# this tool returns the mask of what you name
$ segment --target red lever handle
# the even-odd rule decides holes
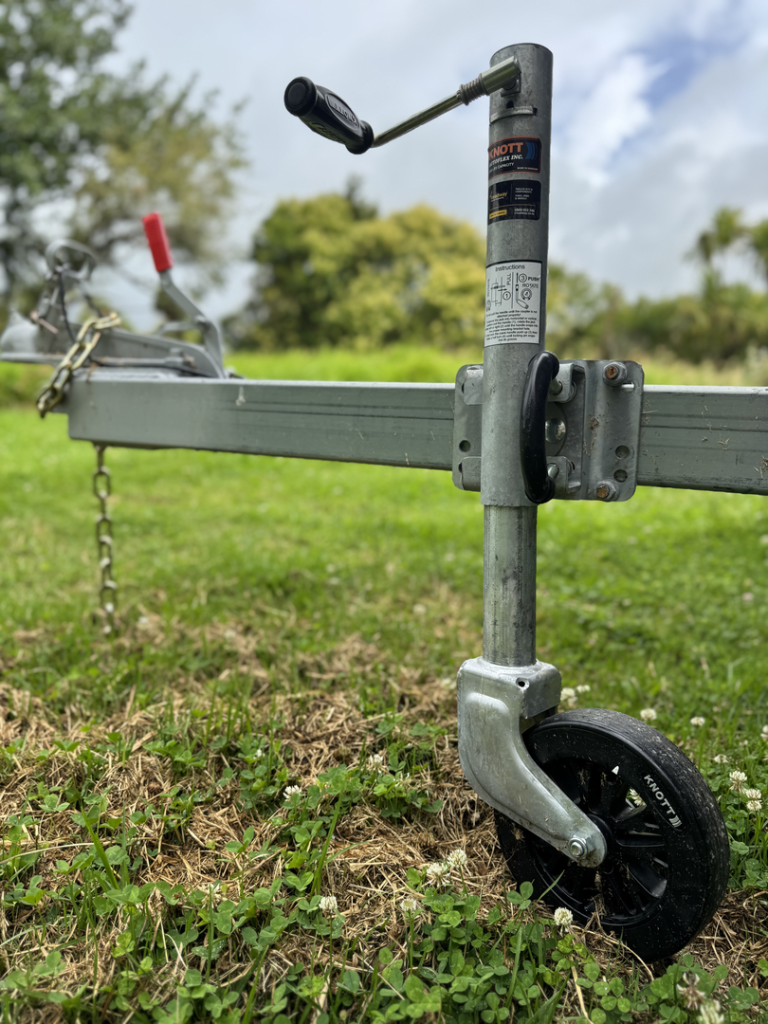
[[[153,212],[142,218],[144,229],[157,272],[161,273],[173,267],[173,262],[169,243],[161,215],[157,212]]]

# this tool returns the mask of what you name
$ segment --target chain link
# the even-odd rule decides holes
[[[108,500],[111,494],[111,478],[110,471],[104,464],[105,445],[96,445],[97,467],[93,475],[93,492],[99,503],[100,512],[95,521],[96,538],[98,553],[98,561],[101,577],[99,592],[99,602],[105,619],[104,634],[109,635],[115,631],[115,616],[118,588],[112,572],[113,558],[112,520],[108,512]]]
[[[83,323],[75,341],[61,362],[56,368],[51,379],[39,395],[36,404],[42,418],[63,400],[65,388],[75,371],[82,367],[93,351],[101,337],[103,331],[118,326],[121,319],[113,312],[108,315],[90,318]]]

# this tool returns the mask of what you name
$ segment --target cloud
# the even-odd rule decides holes
[[[289,78],[303,73],[336,90],[378,131],[442,97],[477,74],[499,46],[519,40],[537,41],[552,49],[555,59],[551,242],[551,255],[598,278],[614,281],[631,293],[666,294],[694,285],[694,270],[683,256],[719,205],[741,205],[751,216],[768,216],[765,166],[768,132],[768,7],[763,0],[646,0],[641,4],[618,4],[613,0],[543,0],[522,10],[478,0],[469,8],[463,0],[391,0],[385,5],[363,5],[355,0],[297,0],[288,7],[259,0],[136,0],[134,17],[123,38],[123,62],[145,56],[153,73],[167,72],[180,81],[199,71],[201,87],[219,87],[225,101],[249,98],[241,121],[254,164],[243,185],[243,211],[234,234],[242,251],[258,221],[282,195],[307,196],[342,188],[351,173],[362,175],[366,194],[388,211],[425,201],[485,228],[487,120],[481,100],[361,158],[312,135],[283,110],[282,93]]]

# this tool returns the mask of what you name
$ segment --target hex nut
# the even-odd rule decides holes
[[[573,858],[580,859],[587,855],[588,849],[586,842],[582,838],[574,837],[568,841],[568,851]]]
[[[618,361],[609,362],[604,368],[603,375],[604,382],[613,387],[619,386],[627,380],[628,372],[626,365]]]

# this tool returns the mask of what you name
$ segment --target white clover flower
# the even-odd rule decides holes
[[[576,694],[582,694],[590,692],[591,688],[590,684],[581,684],[576,687]]]
[[[725,1018],[720,1012],[720,1003],[716,1000],[712,1000],[704,1003],[701,1007],[699,1014],[699,1020],[700,1024],[725,1024]]]
[[[576,690],[570,687],[563,687],[561,690],[561,700],[570,700],[576,698]]]
[[[220,904],[225,897],[225,891],[222,891],[222,883],[217,881],[209,884],[206,888],[208,899],[210,903]]]
[[[571,927],[573,920],[573,915],[571,911],[563,907],[558,907],[554,913],[554,922],[556,927],[561,930],[565,930]]]
[[[646,806],[644,799],[633,789],[629,789],[627,796],[631,802],[638,806]]]
[[[727,755],[723,754],[718,754],[713,759],[715,763],[720,764],[724,764],[728,763],[729,759]]]
[[[695,727],[700,727],[705,725],[705,718],[700,716],[695,716],[690,719],[690,724]]]
[[[301,787],[294,785],[286,787],[284,794],[284,798],[286,801],[290,801],[292,796],[297,795],[301,795],[302,791]]]
[[[322,896],[318,905],[320,910],[325,914],[330,916],[334,916],[338,914],[338,903],[336,897],[332,895]]]
[[[259,760],[263,758],[264,757],[264,753],[263,749],[259,748],[253,755],[254,760]]]
[[[734,770],[729,773],[731,783],[730,790],[737,793],[743,792],[744,784],[747,780],[747,775],[743,772],[738,770]]]
[[[450,866],[444,862],[430,862],[426,868],[426,876],[428,881],[435,887],[445,884],[450,873]]]
[[[768,723],[762,727],[761,732],[761,740],[768,742]]]
[[[416,916],[421,910],[419,903],[414,899],[409,897],[402,900],[400,906],[401,911],[406,918]]]
[[[368,756],[366,764],[368,770],[378,770],[383,768],[384,764],[384,756],[380,753],[376,753]]]
[[[468,863],[468,857],[464,850],[460,849],[456,849],[446,856],[446,863],[451,869],[460,870]]]
[[[427,613],[427,606],[422,603],[415,603],[412,610],[414,614],[422,616]]]
[[[753,789],[745,789],[743,793],[745,799],[754,800],[760,800],[762,797],[762,793],[760,789],[751,788]]]
[[[752,812],[758,812],[762,810],[762,801],[758,799],[752,799],[747,801],[747,809]]]
[[[656,710],[649,707],[650,708],[645,708],[640,711],[640,717],[643,721],[648,723],[656,720],[658,716]]]
[[[695,1011],[705,1002],[707,998],[705,993],[698,988],[699,978],[692,972],[681,975],[685,985],[677,984],[677,991],[681,996],[687,1009]]]

